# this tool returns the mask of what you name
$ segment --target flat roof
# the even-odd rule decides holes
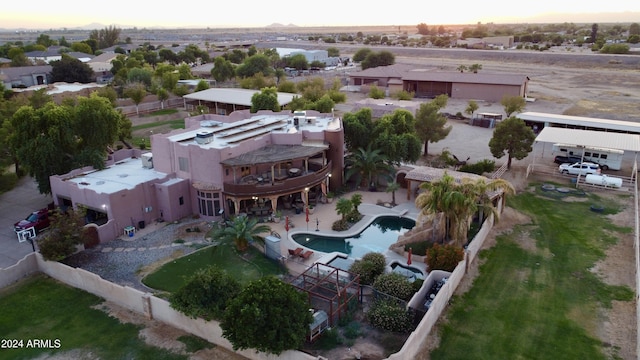
[[[559,143],[571,145],[590,147],[617,149],[625,151],[640,151],[640,138],[638,135],[612,132],[607,132],[592,130],[571,129],[554,127],[544,127],[534,141],[538,142]]]
[[[133,189],[138,185],[153,180],[166,178],[167,174],[151,169],[142,167],[142,162],[140,158],[128,158],[106,168],[101,170],[94,170],[79,174],[70,179],[66,180],[77,184],[80,189],[88,189],[98,193],[104,193],[108,194],[115,193],[122,190],[129,190]]]
[[[613,130],[640,134],[640,123],[618,120],[595,118],[586,117],[534,112],[525,112],[515,116],[526,121],[532,121],[542,123],[546,123],[559,124],[573,126],[579,126]]]
[[[252,104],[251,99],[254,94],[260,92],[259,90],[228,88],[211,88],[190,94],[184,95],[183,98],[202,101],[223,103],[247,106],[251,106]],[[278,103],[281,105],[289,104],[293,99],[296,94],[277,92]]]
[[[272,133],[295,134],[301,131],[318,132],[339,128],[340,124],[339,119],[325,116],[308,116],[300,120],[297,129],[294,123],[294,114],[258,114],[249,118],[227,123],[210,120],[201,121],[200,127],[187,129],[179,133],[172,132],[167,137],[171,142],[198,145],[204,148],[216,148],[220,149],[236,145],[244,141]],[[198,137],[206,138],[206,140],[198,140]]]

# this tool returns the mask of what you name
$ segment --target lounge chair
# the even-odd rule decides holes
[[[295,249],[288,249],[288,252],[290,256],[302,256],[303,250],[303,248],[299,247]]]
[[[299,256],[304,259],[309,259],[314,252],[310,250],[308,250],[305,252],[300,254]]]

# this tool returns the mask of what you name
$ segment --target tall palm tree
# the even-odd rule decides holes
[[[214,229],[213,236],[216,239],[223,242],[233,242],[239,251],[245,251],[248,247],[249,243],[256,240],[263,240],[257,235],[270,232],[270,227],[264,224],[258,224],[258,220],[254,218],[250,218],[246,216],[236,216],[226,222],[225,227],[219,227]]]
[[[396,181],[393,181],[393,182],[387,184],[387,187],[385,191],[392,194],[392,203],[391,203],[394,207],[396,204],[396,191],[400,188],[400,184]]]
[[[427,191],[420,194],[416,200],[416,206],[421,210],[420,215],[437,216],[441,212],[444,217],[445,227],[445,239],[450,237],[457,245],[462,246],[466,242],[468,230],[470,225],[469,220],[479,210],[481,219],[486,211],[497,216],[498,214],[489,196],[490,191],[499,191],[509,194],[515,193],[513,186],[505,180],[501,179],[492,180],[488,182],[482,178],[474,180],[464,179],[457,183],[453,177],[446,173],[441,179],[433,182],[424,183],[420,186]]]
[[[393,167],[388,161],[385,155],[378,149],[371,149],[371,145],[368,145],[366,149],[362,148],[358,148],[353,154],[348,157],[349,167],[345,174],[346,179],[354,178],[357,184],[373,187],[377,184],[377,180],[380,175],[389,176],[393,171]]]

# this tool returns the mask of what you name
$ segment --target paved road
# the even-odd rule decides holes
[[[50,196],[45,196],[39,193],[37,189],[37,185],[33,179],[29,177],[20,178],[18,185],[12,190],[4,194],[0,194],[0,268],[5,268],[14,264],[33,250],[29,242],[19,243],[16,235],[13,229],[13,224],[25,217],[34,210],[44,207],[52,201]]]

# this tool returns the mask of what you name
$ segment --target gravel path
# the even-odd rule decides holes
[[[150,270],[174,258],[180,257],[194,252],[204,244],[208,243],[204,240],[205,231],[198,234],[199,236],[188,239],[183,235],[184,229],[196,223],[201,223],[202,219],[192,219],[178,223],[170,223],[131,241],[118,239],[101,244],[94,248],[85,250],[66,259],[64,263],[70,266],[80,268],[96,274],[107,280],[120,285],[127,286],[143,291],[148,291],[152,290],[141,283],[142,277]],[[176,242],[177,239],[183,239],[185,242]]]

